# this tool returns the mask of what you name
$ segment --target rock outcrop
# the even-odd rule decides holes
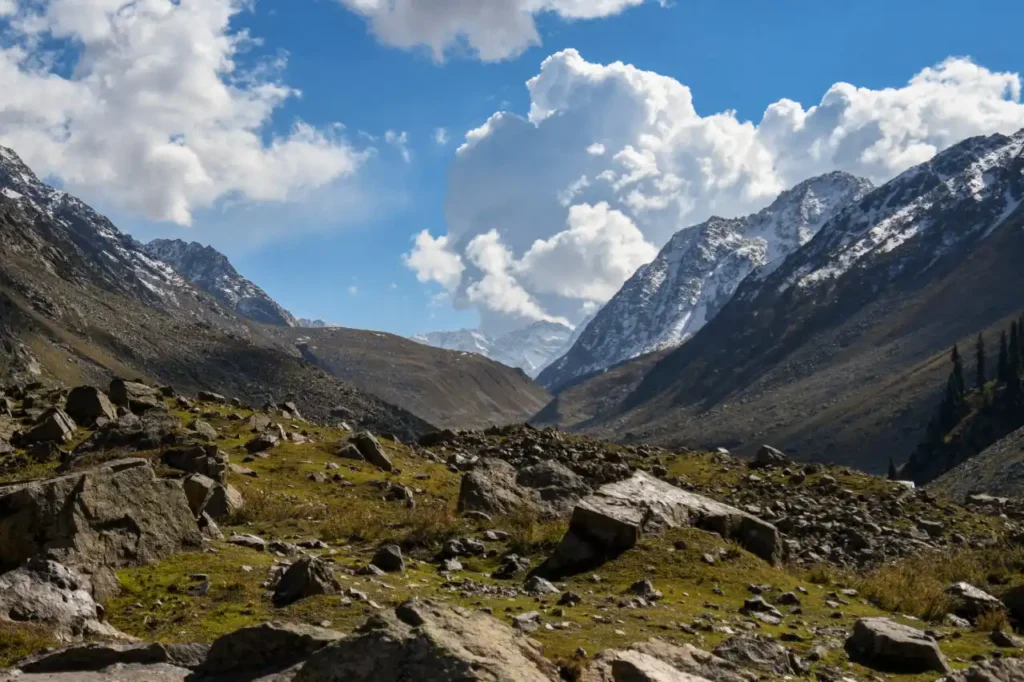
[[[117,411],[107,395],[97,388],[90,386],[80,386],[71,390],[65,404],[65,412],[77,421],[83,424],[95,424],[97,420],[102,419],[113,421],[117,419]]]
[[[110,462],[95,470],[0,489],[0,570],[14,568],[33,556],[46,555],[70,566],[112,567],[150,563],[174,552],[201,546],[201,535],[179,482],[158,479],[147,461],[139,458]]]
[[[846,641],[846,649],[851,659],[871,668],[896,673],[922,673],[932,671],[948,673],[950,668],[936,641],[920,630],[883,618],[864,618],[856,622],[852,636]]]
[[[543,574],[560,575],[593,567],[636,545],[642,535],[682,526],[691,526],[717,533],[725,538],[734,540],[750,552],[771,563],[776,563],[783,558],[782,537],[774,526],[744,511],[663,482],[643,472],[637,472],[629,479],[603,486],[592,495],[582,500],[574,509],[568,530],[554,554],[540,569]]]

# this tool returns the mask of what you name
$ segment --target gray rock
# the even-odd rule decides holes
[[[561,591],[557,587],[547,580],[538,576],[531,576],[525,581],[523,589],[529,594],[537,596],[552,594],[557,594]]]
[[[219,434],[215,428],[207,422],[202,420],[196,419],[188,426],[198,437],[211,442],[216,440]]]
[[[186,668],[161,663],[156,664],[117,664],[106,669],[98,671],[78,671],[51,673],[33,673],[23,674],[18,672],[16,677],[6,677],[0,670],[0,682],[164,682],[186,682],[194,679],[192,671]],[[283,679],[279,682],[288,682]]]
[[[376,437],[368,431],[362,431],[352,436],[351,441],[366,461],[385,471],[390,472],[394,470],[393,463],[384,451]]]
[[[257,436],[246,442],[244,446],[247,452],[252,453],[257,453],[264,452],[277,446],[280,440],[276,435],[265,433]]]
[[[15,570],[0,575],[0,620],[37,623],[44,624],[60,637],[71,638],[86,636],[109,637],[125,637],[119,631],[102,621],[100,609],[91,595],[89,581],[79,573],[56,562],[35,557]]]
[[[386,572],[399,572],[404,571],[405,565],[401,550],[399,546],[394,544],[387,544],[379,548],[375,553],[371,561],[373,565]]]
[[[225,519],[244,507],[244,499],[240,491],[230,485],[216,484],[202,511],[215,520]]]
[[[553,555],[541,569],[546,575],[558,575],[593,567],[635,545],[643,533],[655,533],[668,528],[691,526],[717,533],[723,537],[734,540],[749,551],[771,563],[776,563],[783,558],[784,545],[778,530],[772,525],[746,512],[708,498],[686,491],[639,471],[630,478],[603,486],[576,506],[570,521],[569,529]]]
[[[228,539],[228,543],[244,547],[258,551],[266,551],[267,547],[266,541],[259,537],[251,534],[234,534]]]
[[[708,678],[679,670],[663,660],[644,652],[633,649],[628,650],[609,650],[600,653],[580,678],[581,682],[715,682],[724,678]]]
[[[851,659],[873,669],[897,673],[921,673],[931,671],[948,673],[950,668],[936,641],[919,630],[884,618],[865,618],[857,621],[852,635],[847,639],[846,649]]]
[[[219,483],[226,483],[228,464],[227,457],[218,451],[216,446],[196,446],[183,448],[176,448],[166,451],[162,457],[163,462],[168,466],[185,472],[201,474],[210,478]]]
[[[141,414],[162,405],[162,399],[159,389],[153,388],[140,383],[116,379],[110,383],[109,392],[110,400],[116,405],[124,407],[134,413]]]
[[[13,568],[32,556],[47,552],[69,566],[112,567],[150,563],[177,551],[198,548],[202,542],[199,530],[179,482],[158,479],[146,459],[110,461],[98,469],[0,489],[0,569]]]
[[[995,646],[1006,648],[1024,648],[1024,640],[1016,636],[997,628],[990,635],[990,639]]]
[[[789,652],[785,647],[765,637],[746,635],[739,635],[725,640],[714,649],[714,654],[720,658],[730,662],[741,668],[757,670],[764,673],[781,676],[792,675],[794,671],[791,665]]]
[[[201,401],[220,404],[225,404],[228,402],[225,396],[214,392],[204,391],[199,391],[197,394],[197,399]]]
[[[300,624],[283,624],[274,622],[241,629],[215,640],[204,662],[200,668],[200,672],[206,674],[236,673],[246,671],[280,671],[297,664],[310,655],[328,645],[342,639],[343,635],[332,630]]]
[[[958,671],[940,679],[938,682],[1019,682],[1024,679],[1024,659],[1003,657],[991,660],[982,661],[964,670]]]
[[[216,481],[202,474],[191,474],[182,480],[182,486],[186,496],[190,508],[194,516],[198,517],[202,514],[213,491],[218,485]]]
[[[210,648],[208,645],[194,644],[171,645],[136,643],[89,643],[64,648],[35,658],[19,667],[26,673],[40,673],[100,671],[115,666],[134,665],[147,666],[163,664],[184,668],[195,668],[202,662]]]
[[[983,614],[990,612],[1004,610],[1005,606],[999,599],[966,582],[960,582],[948,586],[945,591],[952,601],[954,614],[973,621]]]
[[[789,459],[784,453],[768,445],[762,445],[756,454],[754,459],[751,463],[752,467],[758,468],[772,466],[784,466],[789,463]]]
[[[304,598],[319,595],[335,593],[340,589],[340,585],[333,575],[327,563],[321,559],[314,557],[303,557],[290,566],[281,577],[274,591],[273,601],[276,606],[284,606]]]
[[[458,503],[458,510],[463,513],[472,511],[495,515],[507,515],[522,509],[532,510],[544,516],[556,516],[569,511],[580,498],[591,491],[585,481],[565,466],[555,461],[546,461],[526,467],[520,471],[504,460],[493,458],[481,458],[472,470],[464,474],[462,478]]]
[[[71,390],[65,404],[65,411],[75,420],[83,424],[94,424],[98,418],[104,418],[113,421],[117,421],[117,411],[107,395],[97,388],[89,386],[80,386]]]
[[[39,443],[52,443],[61,444],[71,439],[77,429],[75,422],[65,411],[59,408],[51,408],[44,413],[33,427],[21,436],[21,442],[24,446]]]
[[[542,656],[539,645],[513,631],[510,627],[483,613],[435,603],[414,601],[402,604],[393,611],[374,616],[351,636],[329,645],[311,656],[295,678],[295,682],[403,682],[407,680],[430,680],[434,682],[553,682],[559,678],[557,668]]]

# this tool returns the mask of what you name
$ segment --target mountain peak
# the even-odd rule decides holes
[[[507,366],[520,368],[531,378],[536,376],[567,349],[568,342],[573,338],[573,329],[561,323],[548,321],[537,321],[526,326],[503,334],[491,335],[477,329],[463,329],[455,331],[432,332],[411,336],[413,341],[440,348],[479,354]]]
[[[780,194],[769,206],[755,214],[739,218],[712,217],[700,224],[680,230],[671,238],[653,262],[640,268],[593,319],[566,355],[547,368],[537,380],[552,390],[579,376],[606,368],[642,354],[676,346],[686,341],[719,312],[750,272],[781,260],[810,240],[827,220],[873,189],[870,181],[842,172],[831,172],[807,180]]]
[[[278,326],[295,326],[296,322],[293,316],[278,304],[260,288],[237,272],[226,256],[212,247],[195,242],[188,242],[178,239],[156,239],[143,246],[143,250],[150,256],[166,263],[201,289],[240,314],[257,322]]]

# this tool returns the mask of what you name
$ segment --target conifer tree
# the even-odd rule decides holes
[[[1009,365],[1007,335],[1004,329],[1000,334],[1000,342],[997,369],[997,380],[1004,385],[1009,383]]]
[[[1015,380],[1019,380],[1021,373],[1021,353],[1020,346],[1019,327],[1016,321],[1011,324],[1009,347],[1008,352],[1008,360],[1009,370],[1007,384],[1011,383]]]
[[[966,389],[962,359],[956,344],[954,344],[951,354],[951,360],[953,364],[952,377],[954,388],[959,400],[963,399]]]
[[[986,382],[986,354],[983,334],[979,333],[976,343],[975,352],[976,376],[976,386],[979,391],[983,390]]]
[[[898,480],[898,472],[893,459],[890,457],[888,473],[888,479],[893,481]]]

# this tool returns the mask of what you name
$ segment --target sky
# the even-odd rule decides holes
[[[881,183],[963,138],[1024,128],[1020,75],[1024,65],[1024,4],[1007,0],[861,0],[857,3],[648,0],[0,0],[0,144],[14,148],[39,175],[87,200],[139,239],[180,238],[212,245],[227,254],[238,269],[296,315],[403,334],[481,325],[496,332],[543,320],[576,324],[607,299],[676,232],[714,215],[741,216],[766,206],[778,193],[809,177],[838,168]]]

